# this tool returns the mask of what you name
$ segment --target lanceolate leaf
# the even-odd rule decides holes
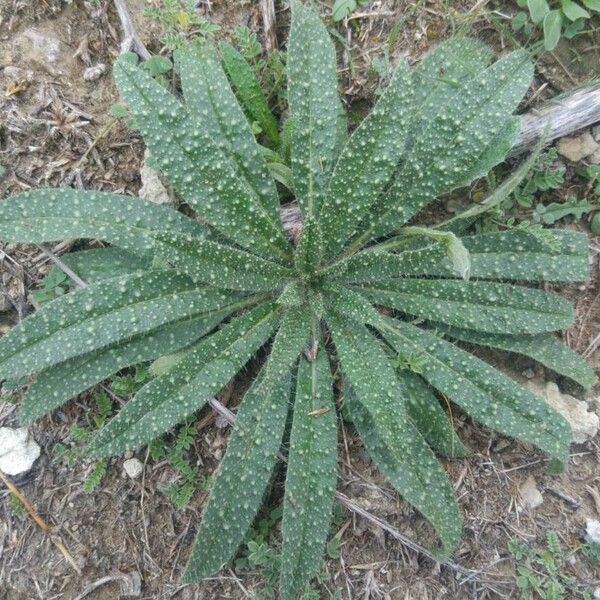
[[[184,577],[184,581],[197,581],[212,574],[233,557],[261,506],[277,459],[277,453],[280,448],[288,412],[291,388],[291,377],[289,371],[266,393],[260,390],[260,377],[245,395],[239,409],[226,453],[217,472]]]
[[[83,250],[67,253],[61,257],[62,261],[87,283],[91,283],[102,280],[109,279],[142,271],[148,271],[152,266],[152,262],[149,257],[141,257],[116,247],[104,247]]]
[[[289,110],[292,123],[291,163],[296,196],[305,215],[316,214],[323,199],[329,176],[336,159],[335,153],[338,136],[338,118],[342,111],[337,89],[337,61],[334,47],[325,27],[314,10],[305,6],[298,0],[292,0],[292,19],[288,47],[287,69]]]
[[[434,387],[461,407],[475,419],[503,433],[526,440],[536,445],[561,462],[566,463],[571,435],[569,424],[544,401],[481,360],[439,337],[434,333],[394,319],[388,319],[389,327],[383,331],[384,336],[397,352],[404,354],[416,353],[423,356],[421,375]]]
[[[220,290],[200,288],[188,278],[171,272],[152,271],[99,282],[70,293],[51,302],[0,339],[0,379],[7,377],[19,377],[31,372],[47,368],[71,358],[156,329],[160,326],[186,318],[223,310],[226,306],[239,300],[240,296],[232,296]],[[249,301],[243,301],[237,306],[243,306]]]
[[[388,191],[380,201],[380,214],[365,225],[365,231],[357,238],[363,242],[380,237],[399,227],[436,197],[487,173],[492,166],[502,160],[510,148],[518,130],[515,119],[510,116],[529,87],[532,76],[532,66],[525,51],[516,51],[504,57],[468,81],[454,84],[454,93],[450,92],[452,106],[442,104],[415,138],[415,143],[406,156]],[[495,119],[488,118],[494,112]]]
[[[194,342],[216,326],[220,319],[212,316],[188,320],[166,326],[148,334],[135,337],[130,341],[113,345],[108,348],[77,356],[41,372],[33,383],[28,389],[21,402],[19,415],[22,424],[28,424],[120,370],[170,352],[174,352]]]
[[[452,413],[446,414],[440,402],[420,376],[407,370],[403,370],[396,375],[402,383],[406,393],[406,404],[408,414],[419,431],[433,450],[441,455],[449,457],[464,457],[470,454],[469,450],[465,447],[455,431],[452,420]]]
[[[269,107],[268,103],[256,78],[250,66],[239,52],[228,42],[223,42],[219,45],[224,67],[235,91],[245,111],[258,125],[274,146],[279,146],[280,141],[278,124]]]
[[[491,279],[507,279],[527,281],[582,281],[587,279],[589,272],[586,235],[568,230],[544,230],[541,236],[525,230],[512,229],[504,232],[487,233],[460,238],[470,257],[470,274],[472,278]],[[354,255],[337,268],[340,280],[352,282],[385,281],[393,278],[421,276],[454,277],[458,276],[444,246],[436,242],[423,248],[396,253],[376,250],[378,246]]]
[[[509,284],[479,281],[400,279],[380,284],[366,284],[357,288],[372,302],[385,305],[411,315],[456,326],[493,333],[533,334],[568,328],[573,320],[572,306],[558,295],[543,291]]]
[[[313,315],[306,305],[289,307],[281,320],[281,324],[274,338],[270,353],[270,358],[264,374],[260,389],[265,392],[293,367],[298,357],[304,349],[310,347],[311,341],[311,332],[313,325]]]
[[[401,62],[396,69],[390,83],[372,111],[351,136],[344,148],[332,174],[327,193],[320,212],[319,219],[326,246],[326,256],[333,257],[338,253],[387,184],[401,158],[405,146],[407,130],[412,116],[411,106],[414,93],[410,68]]]
[[[261,291],[282,288],[293,275],[293,271],[281,265],[241,250],[216,242],[172,235],[158,236],[161,243],[160,251],[163,258],[170,261],[177,270],[188,275],[196,281],[201,281],[209,285],[232,289]]]
[[[235,165],[245,185],[249,188],[264,211],[275,223],[279,224],[279,200],[276,186],[269,174],[264,156],[256,142],[250,126],[232,91],[226,76],[213,52],[208,45],[201,49],[178,50],[175,54],[175,60],[180,76],[187,109],[200,123]]]
[[[527,335],[512,335],[490,334],[451,327],[442,329],[443,332],[456,339],[475,344],[487,346],[531,357],[549,369],[573,380],[586,389],[590,389],[596,379],[594,371],[575,351],[551,334]]]
[[[253,190],[245,181],[244,175],[231,157],[227,148],[213,140],[213,131],[187,110],[157,82],[132,62],[130,55],[122,55],[117,62],[114,71],[119,90],[135,117],[135,125],[140,130],[156,164],[190,205],[205,219],[230,239],[264,256],[288,257],[289,245],[278,221],[271,212],[267,212]]]
[[[456,546],[460,533],[460,520],[452,489],[440,465],[429,447],[408,416],[406,406],[406,393],[380,344],[364,327],[346,323],[339,317],[329,314],[327,318],[343,373],[356,396],[357,403],[347,403],[352,419],[369,453],[381,471],[407,501],[417,508],[432,524],[442,543],[439,553],[440,558],[448,556]]]
[[[319,569],[332,515],[332,506],[337,477],[337,426],[333,392],[333,381],[326,352],[322,347],[313,361],[301,358],[298,370],[292,428],[289,448],[282,528],[282,560],[280,594],[282,600],[291,600],[300,592]]]
[[[95,437],[89,448],[91,455],[103,457],[139,447],[157,437],[200,408],[230,380],[265,342],[276,327],[279,317],[276,307],[272,304],[264,304],[233,320],[220,331],[202,340],[177,364],[177,368],[145,385]]]
[[[47,188],[19,194],[0,203],[0,240],[27,243],[42,243],[59,239],[86,238],[106,241],[136,254],[145,255],[152,253],[155,247],[155,235],[159,232],[166,234],[177,233],[200,238],[204,237],[206,229],[194,221],[173,210],[136,198],[101,192],[85,192],[68,188]]]

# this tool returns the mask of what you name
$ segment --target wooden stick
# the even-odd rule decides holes
[[[548,127],[546,135],[548,143],[600,121],[600,83],[594,86],[577,90],[566,95],[557,97],[538,108],[532,110],[522,116],[521,127],[517,140],[509,154],[511,156],[521,153],[534,146]]]
[[[274,0],[260,0],[260,9],[262,14],[265,48],[268,54],[274,51],[277,47],[275,24],[275,13]]]
[[[32,520],[41,528],[44,533],[48,534],[51,541],[63,555],[66,560],[80,576],[82,573],[79,567],[60,539],[57,536],[53,535],[50,527],[35,510],[20,491],[5,475],[0,469],[0,479],[21,504]]]
[[[143,60],[149,59],[151,55],[139,37],[133,25],[132,19],[126,6],[124,0],[114,0],[114,4],[117,11],[123,32],[124,37],[121,43],[120,50],[121,54],[128,52],[133,49]]]

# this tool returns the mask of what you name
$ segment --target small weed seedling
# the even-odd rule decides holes
[[[534,597],[546,600],[592,600],[592,593],[574,577],[568,574],[570,558],[577,556],[577,560],[581,560],[580,554],[597,560],[600,552],[600,547],[595,544],[584,544],[570,552],[565,552],[560,543],[558,536],[554,531],[548,532],[545,546],[541,548],[531,546],[514,541],[510,541],[508,545],[509,551],[517,563],[517,573],[516,584],[522,600],[529,600]]]
[[[546,50],[550,51],[554,49],[562,37],[570,39],[583,32],[589,20],[594,13],[600,12],[600,0],[516,0],[518,6],[524,10],[517,12],[512,22],[513,31],[523,31],[527,36],[531,36],[537,28],[541,28],[543,33],[544,46]]]
[[[121,370],[167,356],[116,414],[89,436],[88,453],[97,460],[142,447],[191,418],[254,358],[264,357],[261,368],[241,401],[223,460],[215,473],[184,579],[190,582],[209,577],[235,556],[262,505],[282,448],[287,452],[278,572],[279,599],[295,599],[320,569],[328,537],[337,482],[338,406],[342,406],[384,477],[429,521],[440,543],[433,551],[442,560],[453,552],[460,540],[460,517],[452,486],[434,453],[453,457],[461,446],[449,413],[453,402],[480,423],[532,443],[550,456],[552,469],[559,470],[568,460],[571,435],[568,423],[545,402],[455,342],[489,346],[526,355],[589,389],[594,374],[582,359],[551,334],[573,324],[572,306],[557,294],[527,283],[581,281],[588,277],[587,238],[572,230],[547,230],[543,238],[523,228],[476,234],[468,232],[476,206],[432,227],[408,223],[440,196],[480,178],[503,160],[515,141],[521,120],[513,114],[530,85],[533,70],[527,52],[515,51],[493,62],[491,50],[479,41],[457,36],[432,49],[415,69],[400,61],[374,107],[351,135],[338,91],[336,50],[316,11],[294,0],[286,60],[288,119],[276,140],[264,95],[260,128],[285,160],[277,184],[267,158],[275,152],[258,144],[227,57],[207,44],[189,44],[185,35],[175,44],[174,65],[181,82],[181,95],[172,93],[130,54],[121,55],[114,67],[115,79],[133,124],[142,133],[154,162],[186,202],[186,214],[133,197],[67,188],[31,190],[0,202],[0,240],[35,244],[62,239],[95,239],[111,246],[73,254],[87,286],[55,298],[0,339],[0,380],[36,374],[20,404],[20,421],[28,424]],[[288,238],[280,221],[280,199],[294,196],[302,215],[302,230]],[[514,191],[530,167],[531,158],[482,202],[484,208]]]

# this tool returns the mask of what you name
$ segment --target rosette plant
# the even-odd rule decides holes
[[[88,284],[48,303],[0,339],[0,377],[14,379],[35,373],[19,407],[22,423],[33,421],[121,369],[166,355],[154,377],[94,436],[89,453],[101,458],[141,447],[204,407],[259,351],[265,362],[240,404],[225,455],[215,477],[185,575],[187,582],[202,580],[232,559],[259,511],[281,451],[287,459],[282,527],[281,599],[294,598],[319,567],[331,517],[337,478],[337,421],[342,417],[352,422],[374,462],[397,491],[424,516],[438,535],[440,558],[449,556],[460,538],[460,517],[450,484],[436,455],[461,456],[466,452],[446,411],[451,401],[482,424],[534,444],[563,465],[567,459],[571,432],[563,418],[538,398],[462,347],[462,341],[527,355],[586,387],[594,379],[586,363],[550,333],[571,325],[572,307],[561,297],[527,282],[586,280],[587,270],[586,236],[568,230],[513,230],[466,235],[474,210],[432,227],[415,224],[414,217],[442,194],[471,183],[504,159],[520,127],[513,113],[531,83],[532,66],[525,51],[511,52],[493,63],[490,49],[474,39],[453,38],[435,47],[414,70],[401,61],[371,112],[350,135],[338,92],[335,49],[315,10],[293,0],[287,62],[291,190],[302,212],[302,234],[293,242],[281,226],[279,190],[214,48],[181,48],[174,53],[183,97],[170,93],[127,54],[120,57],[114,69],[117,86],[157,166],[188,205],[187,214],[131,197],[62,188],[29,191],[0,202],[0,239],[34,244],[68,238],[103,240],[108,246],[65,256]],[[506,193],[515,180],[511,177],[495,194]]]

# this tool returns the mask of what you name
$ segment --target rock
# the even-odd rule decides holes
[[[135,479],[140,476],[143,471],[144,465],[139,459],[135,458],[131,458],[123,461],[123,468],[128,477]]]
[[[590,132],[586,132],[578,137],[565,137],[560,139],[557,144],[557,152],[574,163],[593,154],[600,149],[600,146],[592,136]]]
[[[107,68],[106,64],[100,62],[100,64],[86,68],[83,75],[83,79],[86,81],[94,81],[98,79],[106,72]]]
[[[594,591],[594,600],[600,600],[600,587],[597,587]]]
[[[586,535],[585,537],[587,542],[596,544],[600,545],[600,521],[593,519],[586,519]]]
[[[536,481],[533,476],[529,476],[519,488],[519,493],[522,506],[531,509],[535,509],[543,503],[543,497],[538,488],[537,487]]]
[[[40,448],[26,428],[15,429],[8,427],[0,427],[0,470],[9,475],[17,475],[28,471],[32,466],[35,461],[40,455]]]
[[[148,150],[145,150],[144,161],[140,173],[142,185],[139,191],[139,197],[146,199],[156,204],[163,205],[176,205],[175,200],[162,182],[158,172],[148,165],[149,155]]]
[[[589,162],[596,165],[600,164],[600,149],[598,149],[591,155],[587,158],[588,162]]]
[[[570,395],[561,393],[557,385],[553,382],[541,383],[532,379],[525,384],[532,392],[546,400],[550,406],[556,410],[567,420],[570,425],[572,430],[573,440],[576,443],[583,443],[593,438],[598,432],[600,424],[600,418],[593,412],[588,412],[588,404]]]
[[[30,41],[32,48],[40,62],[46,61],[47,62],[54,63],[58,60],[60,53],[60,42],[46,33],[43,33],[35,28],[30,28],[25,30],[22,35]]]

